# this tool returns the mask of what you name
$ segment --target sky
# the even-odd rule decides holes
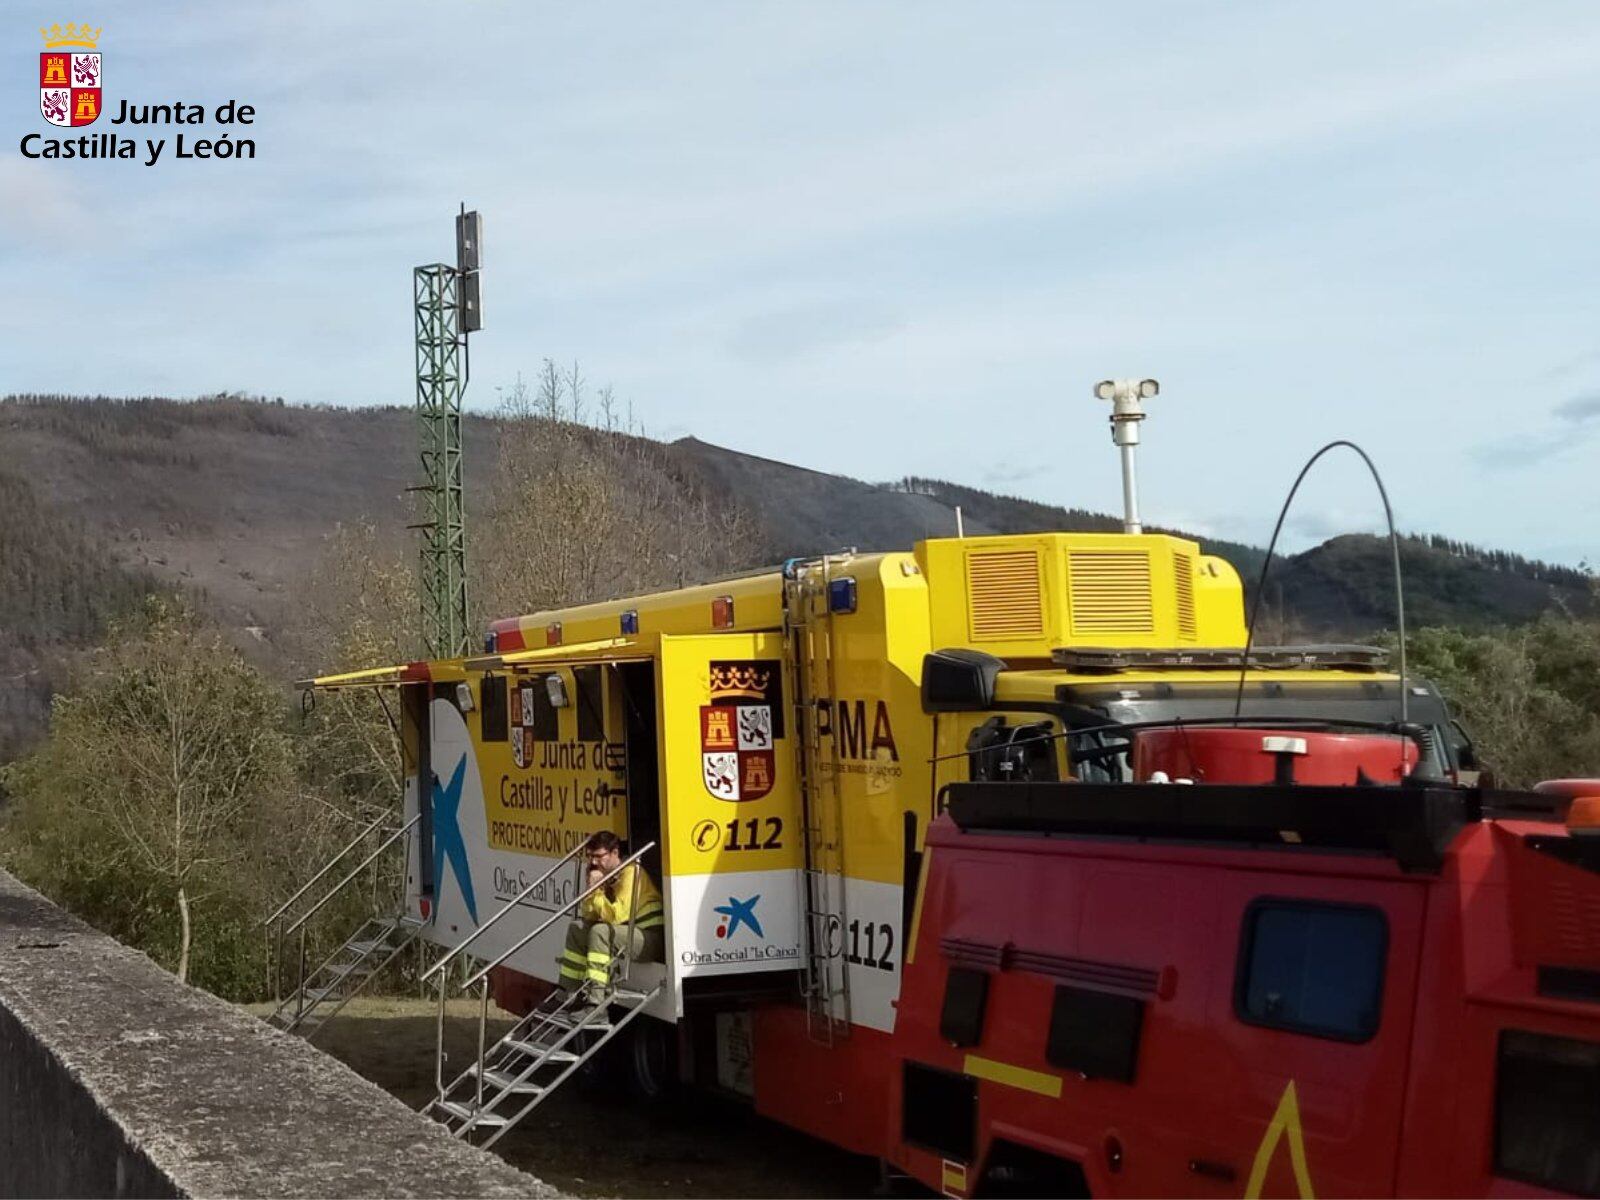
[[[228,390],[341,406],[414,402],[410,269],[453,256],[453,215],[462,201],[484,213],[484,329],[473,337],[468,409],[492,411],[501,389],[553,357],[612,387],[654,437],[694,436],[739,450],[874,481],[928,475],[1063,505],[1117,510],[1118,464],[1092,384],[1105,377],[1159,378],[1139,462],[1145,520],[1263,544],[1300,464],[1329,439],[1354,439],[1378,462],[1401,525],[1570,563],[1600,564],[1600,154],[1600,7],[1589,3],[939,3],[395,3],[110,4],[81,7],[11,2],[0,31],[0,391],[192,396]],[[223,127],[111,125],[120,103],[253,104],[254,160],[90,162],[24,159],[22,137],[51,131],[37,110],[38,28],[70,17],[100,27],[107,114],[88,132],[215,138]],[[1289,548],[1382,524],[1382,506],[1358,459],[1333,455],[1319,465],[1288,519]]]

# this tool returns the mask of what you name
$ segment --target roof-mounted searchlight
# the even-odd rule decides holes
[[[1135,448],[1139,443],[1139,423],[1145,419],[1143,401],[1159,394],[1159,382],[1154,379],[1138,380],[1105,380],[1095,384],[1094,393],[1097,398],[1111,402],[1113,407],[1110,419],[1113,441],[1120,449],[1124,508],[1124,533],[1137,534],[1143,532],[1139,516],[1135,460]]]

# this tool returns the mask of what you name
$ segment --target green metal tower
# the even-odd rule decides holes
[[[411,527],[422,530],[421,563],[421,608],[424,641],[430,658],[456,657],[472,652],[467,576],[462,447],[462,400],[469,374],[468,334],[481,327],[478,282],[481,218],[464,210],[457,220],[457,266],[436,263],[414,269],[415,353],[420,452],[424,482],[413,490],[422,493],[424,520]]]

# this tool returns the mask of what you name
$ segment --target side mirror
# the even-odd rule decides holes
[[[951,648],[932,652],[924,656],[922,682],[922,707],[926,713],[980,711],[993,707],[996,678],[1005,665],[1003,660],[981,651],[962,648]]]

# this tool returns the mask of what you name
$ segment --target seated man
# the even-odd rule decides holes
[[[559,986],[568,992],[582,988],[589,1003],[603,1006],[611,1001],[615,957],[625,957],[633,961],[662,961],[664,946],[663,911],[661,893],[641,864],[629,866],[581,902],[567,935],[565,951],[560,961]],[[586,889],[617,869],[623,860],[623,845],[611,831],[599,831],[589,838]]]

